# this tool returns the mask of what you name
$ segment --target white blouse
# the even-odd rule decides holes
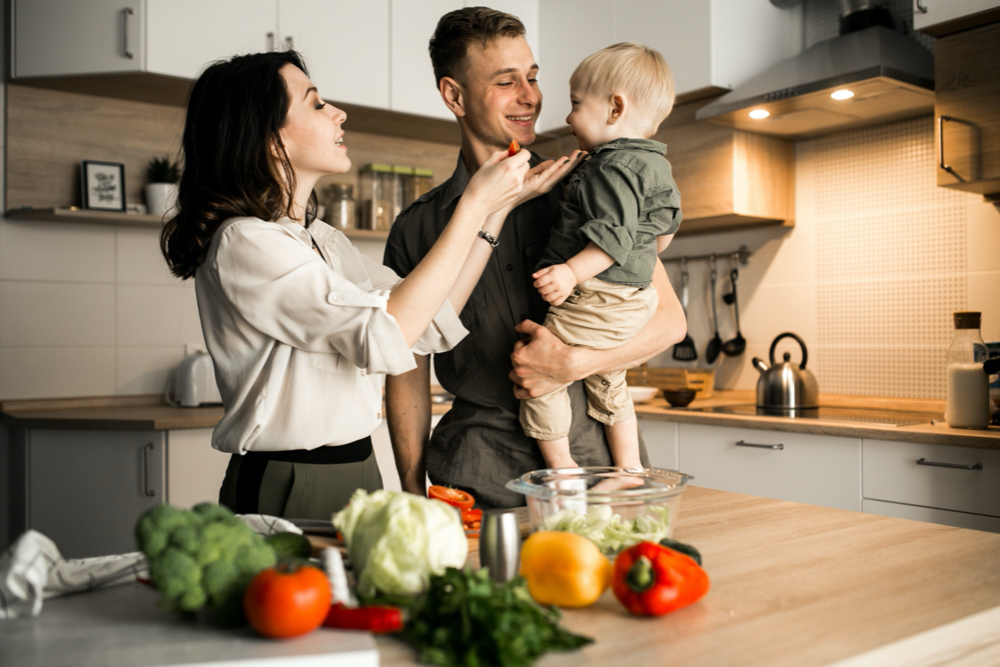
[[[272,223],[255,218],[233,218],[223,223],[214,235],[206,258],[195,274],[197,300],[206,344],[212,357],[225,415],[213,432],[213,447],[224,452],[273,451],[346,444],[372,434],[382,420],[382,374],[400,374],[417,367],[413,355],[448,351],[468,334],[447,300],[411,351],[395,319],[386,310],[389,292],[401,279],[390,269],[362,255],[343,234],[317,219],[308,229],[288,218]],[[313,251],[313,240],[323,256]]]

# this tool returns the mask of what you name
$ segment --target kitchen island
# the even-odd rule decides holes
[[[699,548],[712,583],[710,592],[696,604],[658,619],[629,616],[608,591],[590,608],[564,612],[564,626],[597,640],[577,652],[548,654],[539,665],[696,664],[786,665],[821,665],[849,658],[944,626],[934,644],[939,651],[957,645],[971,664],[995,663],[1000,656],[1000,635],[946,625],[1000,606],[1000,535],[692,487],[684,495],[674,536]],[[154,608],[155,594],[136,583],[136,591],[109,589],[46,601],[41,617],[0,622],[0,665],[71,665],[164,664],[167,654],[199,660],[199,646],[229,641],[243,650],[255,642],[245,631],[224,631],[188,624]],[[279,642],[256,641],[260,658],[308,654],[318,647],[363,650],[363,642],[332,645],[322,630],[302,639]],[[416,665],[415,651],[394,636],[376,638],[381,666]],[[157,654],[154,643],[139,647],[137,636],[168,638],[173,647]],[[106,607],[117,600],[142,607],[134,612]],[[63,623],[43,622],[58,617]]]

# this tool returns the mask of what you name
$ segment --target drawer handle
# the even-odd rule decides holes
[[[915,461],[918,465],[968,470],[983,470],[983,465],[979,463],[969,465],[965,464],[958,464],[938,462],[928,461],[924,458],[922,458]]]
[[[736,442],[736,446],[745,447],[763,448],[775,450],[784,450],[784,445],[780,443],[778,444],[764,444],[748,443],[742,440]]]
[[[150,497],[154,497],[156,494],[155,490],[151,487],[150,480],[151,480],[150,467],[150,454],[154,448],[154,444],[150,443],[144,447],[144,483],[146,496]]]

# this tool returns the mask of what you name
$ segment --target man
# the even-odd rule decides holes
[[[597,372],[637,366],[683,338],[686,328],[683,312],[659,262],[652,282],[660,300],[657,312],[644,330],[625,345],[605,351],[568,347],[540,325],[548,306],[532,285],[531,275],[547,243],[549,230],[557,218],[561,187],[522,204],[510,213],[482,276],[460,316],[470,335],[450,353],[436,355],[435,371],[442,386],[456,396],[452,409],[441,419],[428,446],[430,425],[429,358],[418,357],[418,369],[386,380],[388,425],[404,491],[425,495],[425,470],[433,483],[463,488],[474,495],[482,508],[523,506],[523,496],[505,489],[506,481],[545,466],[536,442],[523,434],[518,418],[518,399],[543,395],[568,383],[574,420],[569,437],[573,459],[581,466],[613,464],[601,424],[588,416],[582,378]],[[446,224],[472,175],[494,151],[505,149],[513,138],[523,147],[535,141],[534,125],[543,99],[536,80],[538,69],[524,35],[524,25],[515,17],[480,6],[453,11],[441,18],[429,47],[441,98],[455,115],[461,129],[461,152],[453,177],[419,199],[396,219],[386,246],[384,262],[403,277],[417,265]],[[533,154],[532,167],[542,160]],[[647,463],[644,447],[640,458]]]

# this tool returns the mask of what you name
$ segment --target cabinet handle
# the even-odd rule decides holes
[[[273,32],[266,33],[267,43],[267,51],[274,51],[275,47],[275,33]]]
[[[916,461],[917,465],[958,469],[969,470],[983,470],[983,464],[979,463],[969,465],[927,461],[924,457]]]
[[[736,442],[736,446],[745,447],[763,448],[775,450],[784,450],[784,445],[780,443],[778,444],[764,444],[748,443],[742,440]]]
[[[134,9],[130,8],[125,8],[123,11],[123,55],[129,59],[134,59],[134,53],[130,50],[129,39],[129,34],[130,16],[134,15]]]
[[[150,454],[154,449],[154,443],[149,443],[144,448],[144,479],[145,495],[149,497],[154,497],[156,494],[155,490],[151,487],[150,458]]]
[[[939,167],[949,173],[957,177],[958,176],[952,167],[945,163],[944,130],[944,123],[947,121],[951,121],[954,119],[949,115],[942,115],[938,117],[939,143]]]
[[[292,36],[286,36],[284,40],[284,46],[286,51],[294,50],[294,41]]]
[[[916,0],[915,4],[917,10],[920,14],[924,14],[928,13],[928,11],[927,7],[926,7],[921,4],[921,0]]]

